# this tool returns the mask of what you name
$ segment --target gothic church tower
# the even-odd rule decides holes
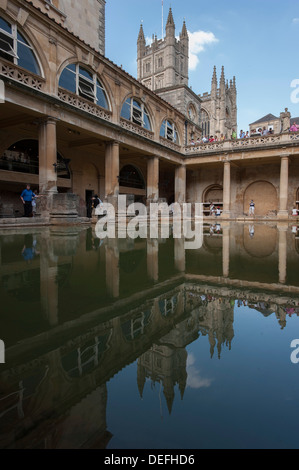
[[[171,8],[170,8],[166,25],[166,35],[164,39],[157,39],[156,35],[151,36],[153,40],[151,45],[146,46],[146,43],[142,24],[141,23],[137,44],[137,79],[149,88],[154,91],[178,85],[188,85],[188,59],[189,41],[185,21],[180,35],[180,39],[176,39],[175,34],[175,25]]]

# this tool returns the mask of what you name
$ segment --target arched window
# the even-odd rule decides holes
[[[125,102],[122,108],[121,113],[121,117],[122,117],[149,130],[151,130],[149,115],[143,103],[141,103],[134,98],[128,98]]]
[[[203,109],[201,111],[201,121],[202,135],[205,136],[209,136],[210,134],[210,122],[208,113]]]
[[[41,75],[41,71],[34,53],[33,49],[18,29],[17,25],[11,24],[5,20],[0,16],[0,56],[9,61],[25,69],[38,75]]]
[[[143,177],[141,173],[137,168],[132,165],[126,165],[121,169],[119,179],[119,185],[125,187],[135,188],[140,189],[145,189],[145,182]]]
[[[161,126],[160,131],[160,136],[175,143],[177,143],[179,142],[178,135],[175,124],[167,120],[164,120]]]
[[[105,109],[109,109],[108,101],[106,93],[104,88],[98,79],[96,74],[89,71],[85,68],[78,64],[69,64],[63,71],[60,76],[59,83],[59,87],[65,88],[65,89],[86,99],[95,103]]]

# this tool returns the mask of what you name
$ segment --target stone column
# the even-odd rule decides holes
[[[230,216],[230,200],[231,196],[230,193],[231,191],[230,186],[231,188],[230,173],[231,165],[229,161],[224,162],[223,184],[223,210],[222,217],[225,218],[229,218]]]
[[[57,193],[57,174],[56,170],[57,158],[56,125],[57,120],[49,117],[49,118],[41,122],[39,128],[39,190],[41,194]]]
[[[174,239],[174,254],[175,268],[180,272],[185,272],[185,252],[184,243],[185,241],[183,237],[181,238]]]
[[[223,226],[223,230],[222,249],[222,255],[223,273],[223,277],[229,277],[229,270],[230,250],[230,228],[228,224],[227,226]]]
[[[147,199],[148,203],[155,202],[157,202],[159,198],[159,158],[157,157],[152,157],[148,159],[147,170]]]
[[[119,195],[119,142],[114,141],[106,144],[105,157],[105,197],[109,203],[113,204],[116,207],[118,195]]]
[[[288,212],[287,208],[288,198],[288,184],[289,162],[289,157],[287,156],[282,156],[281,159],[280,182],[280,192],[279,207],[278,218],[283,219],[289,218],[288,217]]]
[[[57,278],[58,274],[57,257],[53,253],[53,248],[51,243],[51,239],[47,231],[40,239],[40,290],[41,306],[44,317],[46,318],[50,326],[53,327],[58,324],[58,289]]]
[[[155,281],[153,282],[157,282],[159,278],[159,244],[157,239],[149,239],[148,237],[147,242],[147,271],[149,279]]]
[[[280,225],[278,226],[279,238],[278,252],[279,258],[279,283],[284,284],[285,284],[286,280],[287,272],[287,237],[288,225]]]
[[[106,255],[106,285],[108,293],[111,297],[115,298],[119,298],[119,251],[117,245],[117,240],[109,240],[109,245],[105,245]]]
[[[186,202],[186,168],[183,164],[175,169],[175,202],[182,204]]]

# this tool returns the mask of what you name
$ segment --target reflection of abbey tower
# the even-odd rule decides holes
[[[171,8],[170,8],[166,25],[166,34],[165,39],[158,39],[154,34],[151,45],[147,46],[142,23],[140,27],[137,43],[137,78],[145,85],[167,101],[185,115],[190,121],[199,126],[204,135],[226,135],[230,138],[233,128],[237,129],[237,93],[235,76],[230,82],[226,81],[223,66],[219,83],[217,79],[215,66],[212,79],[211,92],[200,95],[195,94],[188,85],[189,71],[189,39],[186,25],[184,20],[179,38],[175,38],[175,25]]]
[[[218,298],[207,304],[194,309],[188,318],[178,324],[156,344],[139,358],[137,369],[137,382],[140,395],[143,398],[143,395],[146,379],[150,379],[153,387],[160,383],[166,400],[169,413],[171,413],[175,396],[175,387],[178,383],[181,399],[183,399],[185,390],[187,383],[187,359],[188,355],[185,347],[197,339],[200,332],[203,336],[208,335],[210,346],[211,357],[213,357],[215,348],[217,346],[218,356],[220,360],[222,348],[224,345],[230,349],[234,333],[233,325],[234,319],[234,306],[229,299]]]
[[[163,385],[163,393],[166,400],[169,413],[171,414],[175,394],[174,387],[178,384],[181,396],[183,398],[187,380],[187,374],[186,370],[187,360],[187,351],[183,348],[176,348],[163,344],[154,344],[151,349],[141,356],[138,361],[137,376],[138,389],[142,398],[146,378],[151,378],[152,385],[159,384]]]

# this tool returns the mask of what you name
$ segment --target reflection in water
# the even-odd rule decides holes
[[[152,410],[156,409],[164,425],[175,429],[179,440],[177,446],[182,448],[190,446],[194,435],[191,417],[187,425],[181,415],[197,416],[197,397],[201,396],[205,407],[212,414],[217,407],[216,393],[226,394],[232,400],[231,407],[235,406],[239,375],[245,367],[252,391],[266,386],[245,363],[252,353],[245,355],[247,341],[253,341],[256,351],[282,351],[280,330],[286,331],[288,322],[298,327],[299,295],[297,231],[286,225],[231,225],[227,222],[203,227],[203,245],[198,249],[185,251],[183,239],[134,240],[128,239],[99,241],[91,229],[65,228],[50,228],[33,231],[23,229],[16,233],[6,232],[0,236],[1,287],[2,311],[0,319],[1,337],[6,343],[6,364],[0,367],[0,448],[103,448],[123,445],[125,435],[115,407],[120,402],[125,409],[132,407],[140,410],[135,416],[126,446],[134,448],[137,435],[141,446],[163,447],[171,444],[154,439],[161,424],[154,421]],[[238,440],[238,432],[232,429],[217,445],[227,447]],[[291,373],[283,378],[286,384],[290,381],[293,390],[299,390],[299,382]],[[147,420],[154,436],[147,442],[147,431],[141,432],[143,420]],[[142,402],[125,396],[124,390],[129,387],[132,398],[136,385]],[[217,446],[212,433],[205,429],[206,446]],[[220,428],[226,422],[223,407],[217,417]],[[257,370],[263,362],[263,353],[255,358]],[[272,390],[272,400],[280,400],[279,391]],[[107,399],[111,396],[113,413],[107,410]],[[118,388],[118,380],[125,380],[126,387]],[[256,429],[257,439],[253,446],[258,446],[260,437]],[[114,382],[117,389],[117,402],[114,397]],[[275,340],[265,340],[270,333]],[[243,356],[242,368],[237,360]],[[220,360],[223,370],[214,362]],[[134,381],[130,371],[134,365]]]

